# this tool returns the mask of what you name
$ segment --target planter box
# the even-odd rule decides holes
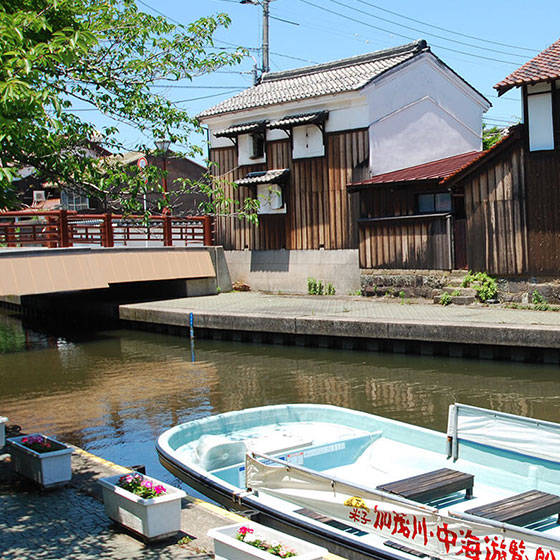
[[[104,507],[105,511],[109,518],[148,541],[163,539],[174,535],[180,530],[181,512],[181,499],[186,496],[185,492],[172,486],[168,485],[148,476],[143,475],[144,479],[152,481],[154,485],[162,484],[166,489],[165,494],[149,499],[144,499],[118,486],[117,483],[122,475],[111,476],[98,481],[102,487]]]
[[[40,453],[29,448],[22,444],[21,440],[27,436],[20,436],[7,439],[8,449],[11,456],[11,465],[12,469],[29,479],[33,480],[39,484],[44,488],[51,488],[61,486],[71,480],[71,459],[72,449],[64,444],[52,438],[47,438],[52,446],[50,451],[44,453]],[[36,436],[41,434],[31,434]]]
[[[0,449],[2,449],[5,445],[5,426],[8,422],[8,418],[4,417],[0,417]]]
[[[248,527],[253,529],[255,533],[247,535],[248,540],[258,537],[270,544],[279,543],[296,553],[295,560],[315,560],[323,558],[328,552],[328,550],[300,539],[266,527],[248,521],[247,523],[238,523],[233,525],[211,529],[207,534],[214,540],[215,560],[248,560],[252,559],[269,560],[278,560],[280,557],[264,551],[237,539],[236,535],[240,527]]]

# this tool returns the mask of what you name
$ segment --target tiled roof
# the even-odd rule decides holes
[[[472,151],[466,153],[434,161],[403,169],[377,175],[363,181],[350,184],[348,188],[364,187],[382,184],[407,182],[427,180],[440,181],[466,166],[479,157],[482,152]]]
[[[226,129],[215,132],[213,136],[220,137],[229,137],[227,138],[235,137],[241,134],[245,134],[264,131],[266,125],[268,121],[264,120],[260,120],[262,121],[257,121],[231,126]]]
[[[380,75],[428,49],[425,40],[419,40],[406,45],[308,67],[263,75],[260,83],[202,112],[197,116],[200,118],[295,101],[326,95],[359,90]]]
[[[271,170],[259,172],[250,172],[245,178],[235,181],[238,186],[246,186],[262,184],[277,184],[286,179],[290,171],[289,169],[274,169],[276,170]]]
[[[323,123],[328,117],[328,111],[320,111],[312,113],[293,115],[287,116],[267,124],[267,128],[272,129],[289,129],[295,126],[310,124],[316,124]]]
[[[512,88],[517,86],[554,79],[560,79],[560,40],[558,40],[535,57],[516,70],[493,87],[498,90],[500,95]]]

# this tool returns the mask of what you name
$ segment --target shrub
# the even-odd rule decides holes
[[[462,285],[464,287],[472,287],[477,293],[478,298],[482,303],[495,298],[497,294],[497,285],[495,279],[483,272],[472,273],[470,270],[463,280]]]
[[[443,292],[440,297],[439,303],[444,306],[446,306],[450,304],[451,302],[451,297],[449,293],[445,292]]]
[[[535,289],[532,294],[532,303],[536,305],[546,303],[544,298],[537,289]]]

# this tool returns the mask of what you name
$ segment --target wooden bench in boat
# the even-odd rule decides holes
[[[538,521],[555,514],[560,514],[560,496],[555,495],[535,490],[531,490],[517,495],[468,510],[465,513],[501,522],[522,526]]]
[[[446,468],[441,469],[378,486],[377,489],[396,494],[415,501],[427,502],[450,495],[461,490],[466,490],[466,499],[472,498],[474,481],[474,476],[469,474]]]

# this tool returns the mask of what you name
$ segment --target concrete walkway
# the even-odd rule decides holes
[[[273,295],[254,292],[236,293],[232,292],[211,296],[179,299],[120,306],[120,318],[134,322],[187,327],[192,312],[195,328],[274,333],[289,335],[340,337],[348,339],[384,340],[449,344],[556,350],[560,347],[560,313],[503,308],[499,305],[444,306],[427,303],[401,301],[397,299],[369,298],[350,296],[301,296]],[[549,362],[558,360],[551,353]]]
[[[127,470],[80,450],[74,452],[72,458],[72,481],[67,487],[42,492],[36,485],[21,478],[9,468],[8,455],[2,455],[0,450],[0,559],[5,560],[40,559],[76,559],[80,560],[106,558],[122,560],[137,559],[175,559],[196,558],[205,559],[213,557],[212,543],[205,533],[211,528],[231,524],[239,519],[236,515],[199,501],[183,501],[181,525],[183,533],[163,544],[148,546],[136,538],[121,530],[105,515],[97,479],[101,477],[121,473]],[[178,540],[184,536],[193,537],[189,545],[178,545]]]

